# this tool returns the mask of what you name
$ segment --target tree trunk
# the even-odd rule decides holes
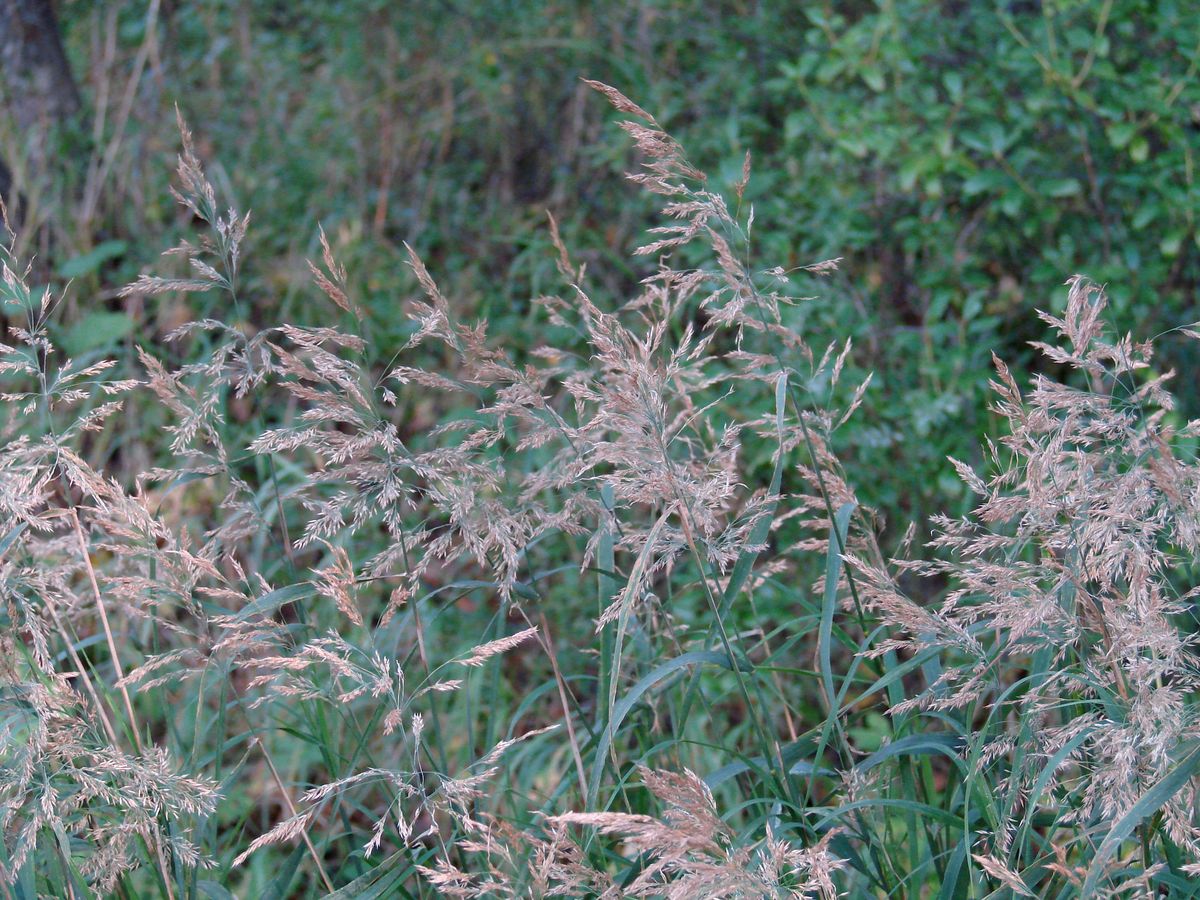
[[[0,73],[3,77],[3,90],[5,102],[18,127],[25,133],[32,129],[42,132],[75,114],[81,107],[80,95],[63,50],[58,27],[51,0],[0,0]]]
[[[0,100],[18,130],[18,142],[36,170],[47,149],[47,137],[50,130],[76,114],[81,107],[81,98],[63,49],[58,26],[51,0],[0,0]],[[13,171],[4,159],[0,158],[0,200],[4,201],[11,219],[7,224],[18,228],[23,216],[19,184],[14,184]],[[0,240],[4,240],[4,223],[0,221]]]

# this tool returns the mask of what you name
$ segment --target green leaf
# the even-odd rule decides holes
[[[962,736],[944,733],[911,735],[892,742],[864,759],[855,765],[855,769],[864,773],[892,758],[901,756],[940,755],[947,756],[961,768],[966,768],[966,764],[958,753],[966,744]]]
[[[962,189],[965,196],[970,197],[986,192],[996,190],[1007,185],[1007,177],[1002,173],[994,170],[984,169],[972,175],[964,181]]]
[[[770,515],[763,515],[752,528],[746,548],[739,555],[733,568],[722,599],[721,612],[722,616],[728,613],[734,600],[742,590],[759,555],[758,548],[765,544],[770,534],[776,504],[772,503]],[[776,423],[779,445],[769,490],[771,496],[779,495],[785,459],[784,446],[784,424],[786,415],[787,373],[782,371],[776,383],[775,405],[776,409]],[[610,558],[611,554],[611,535],[607,535]]]
[[[658,535],[667,523],[667,514],[658,518],[648,534],[644,545],[636,560],[623,589],[625,596],[620,600],[621,606],[617,620],[609,671],[608,706],[613,707],[619,680],[624,639],[633,605],[640,598],[633,596],[632,585],[640,585],[651,563],[651,557],[657,542]]]
[[[855,137],[845,136],[838,139],[837,143],[843,149],[854,157],[859,159],[863,159],[868,155],[869,149],[865,141]]]
[[[788,774],[806,777],[815,777],[838,778],[838,773],[834,770],[816,765],[808,758],[791,759],[800,754],[810,754],[814,751],[810,743],[802,742],[791,742],[780,749]],[[728,764],[714,771],[703,779],[706,784],[711,790],[734,777],[749,771],[761,771],[769,769],[775,762],[762,756],[757,756]]]
[[[306,582],[275,589],[259,597],[237,612],[234,619],[239,622],[243,622],[257,615],[266,615],[289,603],[302,597],[310,595],[313,591],[312,585]]]
[[[1145,162],[1148,157],[1149,153],[1149,146],[1148,142],[1144,136],[1139,135],[1130,143],[1129,152],[1131,160],[1137,163]]]
[[[924,167],[924,159],[921,157],[913,157],[906,160],[900,167],[898,173],[898,182],[902,191],[908,192],[912,190]]]
[[[129,316],[123,313],[105,312],[92,312],[85,316],[68,330],[61,338],[62,344],[67,353],[74,356],[109,346],[129,335],[133,329],[133,323]]]
[[[12,528],[0,541],[0,559],[2,559],[7,551],[16,540],[26,529],[28,522],[22,521]]]
[[[1025,203],[1025,196],[1020,190],[1012,189],[1007,191],[1001,196],[998,204],[1002,212],[1009,217],[1016,218],[1022,214],[1022,208]]]
[[[1034,785],[1023,798],[1027,808],[1017,834],[1023,839],[1032,826],[1034,815],[1038,808],[1042,795],[1057,770],[1077,748],[1092,736],[1094,728],[1087,728],[1076,735],[1059,749],[1044,765]]]
[[[950,129],[946,129],[939,134],[936,141],[936,146],[938,154],[943,158],[947,158],[951,156],[954,146],[954,134]]]
[[[871,710],[866,712],[861,721],[857,726],[846,728],[846,734],[851,738],[856,749],[862,752],[871,752],[879,749],[893,730],[887,718],[877,711]]]
[[[831,659],[832,627],[837,598],[838,575],[843,564],[842,549],[846,543],[849,521],[855,507],[854,503],[845,503],[836,513],[830,535],[826,561],[825,582],[818,642],[818,653],[822,678],[830,708],[835,709],[836,700]]]
[[[830,810],[816,823],[815,828],[819,833],[843,817],[849,817],[850,821],[854,821],[850,814],[860,809],[877,808],[902,810],[914,813],[929,820],[960,829],[963,824],[963,816],[923,803],[902,799],[880,798],[869,798],[844,804]]]
[[[938,896],[938,900],[953,900],[954,897],[964,895],[957,892],[960,875],[969,847],[971,838],[971,834],[964,834],[963,838],[959,841],[948,862],[942,881],[942,887]]]
[[[99,244],[90,251],[80,256],[74,257],[62,263],[58,270],[59,277],[68,279],[77,278],[94,272],[106,261],[122,256],[126,252],[127,242],[119,240],[109,240]]]
[[[406,876],[411,872],[411,865],[404,864],[402,851],[394,854],[370,871],[345,885],[334,893],[328,895],[328,900],[373,900],[380,897],[394,897],[393,888]]]
[[[1141,230],[1156,219],[1159,215],[1161,210],[1157,204],[1149,202],[1143,202],[1138,206],[1137,210],[1132,219],[1132,227],[1136,230]]]
[[[637,682],[621,700],[613,706],[612,714],[596,748],[588,789],[589,797],[589,807],[594,807],[598,796],[600,782],[607,756],[613,739],[627,715],[646,692],[675,672],[688,666],[705,664],[716,665],[732,670],[735,665],[724,652],[710,651],[690,651],[657,666]]]
[[[1164,256],[1171,257],[1175,257],[1179,252],[1185,235],[1182,230],[1175,230],[1164,236],[1159,245],[1161,251]]]
[[[839,56],[829,55],[825,60],[817,69],[815,73],[815,77],[818,82],[822,84],[828,84],[840,75],[845,67],[845,63]]]
[[[1127,146],[1137,133],[1137,128],[1135,124],[1127,122],[1117,122],[1108,126],[1106,130],[1110,145],[1113,149],[1120,150]]]
[[[1046,192],[1049,196],[1056,198],[1062,198],[1079,195],[1082,191],[1081,183],[1076,179],[1072,178],[1064,178],[1062,179],[1053,179],[1042,183],[1042,190]]]
[[[864,81],[872,91],[878,93],[883,91],[885,86],[885,79],[881,70],[876,66],[867,66],[862,69],[860,74]]]
[[[957,102],[961,100],[963,94],[964,82],[961,74],[954,71],[948,71],[943,74],[942,78],[943,84],[947,91],[952,101]]]
[[[301,862],[306,856],[306,846],[301,842],[292,852],[286,860],[275,864],[275,878],[266,887],[262,894],[263,900],[281,900],[286,896],[290,896],[289,889]]]
[[[597,552],[598,580],[598,616],[602,614],[616,596],[616,584],[613,575],[615,568],[615,553],[614,536],[607,521],[602,521],[599,526],[601,531]],[[608,685],[611,679],[611,650],[612,638],[606,628],[601,633],[599,684],[596,729],[599,730],[607,719],[609,708],[609,696]],[[612,483],[605,483],[601,488],[601,502],[605,510],[611,513],[616,502]]]
[[[1016,140],[1016,133],[1007,132],[999,122],[992,120],[985,124],[983,130],[987,149],[995,156],[1002,156]]]

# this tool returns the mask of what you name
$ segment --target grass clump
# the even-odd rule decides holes
[[[244,287],[250,214],[222,209],[186,126],[175,195],[203,231],[123,290],[127,297],[222,294],[235,318],[184,322],[162,346],[139,347],[140,376],[114,380],[111,360],[62,360],[47,331],[56,301],[6,264],[4,302],[22,316],[0,358],[7,386],[0,484],[0,592],[4,600],[3,882],[13,895],[779,897],[1187,894],[1197,858],[1195,673],[1188,559],[1198,535],[1195,425],[1179,420],[1148,345],[1104,336],[1102,290],[1074,277],[1063,316],[1045,316],[1064,344],[1038,346],[1075,386],[1041,375],[1027,393],[998,359],[995,413],[1008,424],[988,445],[989,472],[954,463],[964,483],[984,499],[967,517],[938,519],[932,562],[881,547],[882,515],[858,502],[853,459],[840,459],[841,431],[869,384],[844,384],[850,342],[813,348],[796,329],[792,308],[838,261],[761,269],[756,263],[750,156],[727,195],[715,190],[653,116],[611,87],[591,82],[621,114],[644,163],[629,178],[663,202],[664,221],[635,255],[650,264],[631,298],[605,309],[549,220],[561,290],[537,297],[545,341],[517,348],[460,316],[416,251],[407,254],[422,295],[409,301],[406,340],[376,342],[335,247],[321,230],[311,275],[327,302],[326,325],[251,325],[258,298]],[[103,463],[125,453],[133,397],[153,396],[165,417],[148,466],[124,484]]]

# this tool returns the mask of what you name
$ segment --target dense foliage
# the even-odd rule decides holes
[[[1194,557],[1200,534],[1194,294],[1200,274],[1193,157],[1200,146],[1200,22],[1182,2],[615,3],[75,3],[58,10],[87,113],[50,137],[0,125],[0,153],[17,179],[0,298],[0,884],[14,896],[810,896],[1191,895],[1200,855]]]

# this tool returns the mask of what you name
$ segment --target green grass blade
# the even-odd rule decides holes
[[[1146,792],[1111,828],[1101,843],[1093,859],[1081,892],[1082,897],[1095,896],[1107,863],[1116,853],[1120,846],[1142,822],[1154,813],[1194,777],[1200,764],[1200,744],[1196,744],[1165,777]]]
[[[678,671],[692,665],[717,665],[732,670],[737,666],[725,653],[717,651],[690,651],[657,666],[639,680],[619,702],[614,704],[611,716],[600,737],[593,760],[592,770],[589,780],[589,807],[594,808],[597,801],[601,777],[613,739],[628,714],[645,693]]]

